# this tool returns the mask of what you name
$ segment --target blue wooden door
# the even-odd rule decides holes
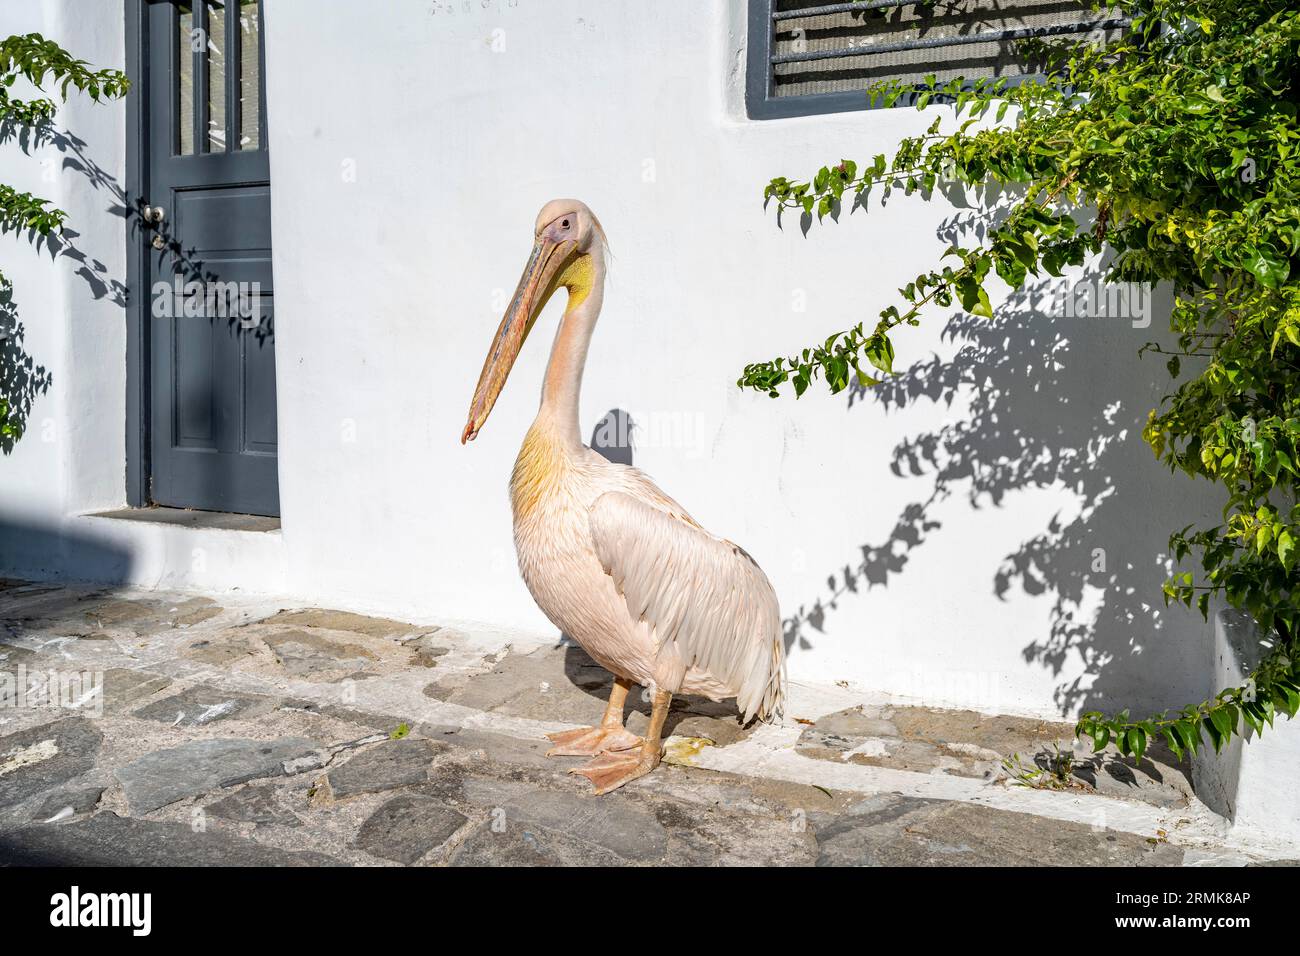
[[[147,203],[143,211],[150,262],[150,498],[159,505],[278,516],[277,431],[269,171],[263,74],[262,13],[260,0],[157,0],[147,5]]]

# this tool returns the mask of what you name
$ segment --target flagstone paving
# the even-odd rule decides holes
[[[0,865],[52,864],[413,865],[988,865],[1052,864],[1162,866],[1288,862],[1285,850],[1234,847],[1224,839],[1222,824],[1198,802],[1183,767],[1159,750],[1137,765],[1113,752],[1074,751],[1067,723],[867,702],[840,688],[793,687],[790,711],[780,727],[743,727],[732,705],[689,699],[674,700],[666,762],[657,772],[605,797],[592,797],[587,782],[564,772],[581,760],[546,757],[545,732],[598,720],[611,678],[569,642],[465,628],[427,626],[339,611],[180,594],[6,581],[0,592]],[[35,694],[16,700],[16,681],[55,678],[57,706]],[[650,704],[634,693],[628,725],[644,730]],[[1061,773],[1037,775],[1051,788],[1019,786],[1049,766]]]

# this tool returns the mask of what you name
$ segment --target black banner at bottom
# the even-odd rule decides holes
[[[1257,931],[1285,932],[1293,922],[1298,877],[1292,867],[1232,869],[1018,869],[710,870],[648,868],[611,871],[504,869],[0,869],[0,904],[8,939],[75,936],[79,944],[97,937],[128,945],[148,941],[219,944],[338,943],[341,933],[413,934],[424,940],[452,919],[460,946],[466,933],[480,932],[495,946],[512,937],[538,944],[544,933],[609,921],[609,931],[670,932],[677,939],[726,927],[729,949],[742,936],[768,937],[780,920],[801,939],[817,940],[825,931],[840,937],[854,925],[922,933],[926,940],[970,940],[975,928],[1015,927],[1017,936],[1036,925],[1050,933],[1095,934],[1197,933],[1220,942]]]

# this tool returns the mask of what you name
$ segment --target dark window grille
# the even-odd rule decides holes
[[[939,86],[958,76],[969,80],[1005,78],[1011,85],[1041,75],[1043,64],[1028,60],[1015,41],[1030,37],[1082,35],[1101,43],[1117,37],[1128,22],[1112,9],[1095,9],[1080,0],[873,0],[833,3],[822,0],[750,0],[748,67],[746,102],[751,118],[773,118],[869,108],[864,89],[880,80],[899,80],[923,87],[926,76],[934,76]],[[903,96],[896,105],[907,105],[912,98]]]

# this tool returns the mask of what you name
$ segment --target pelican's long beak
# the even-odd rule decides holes
[[[574,240],[555,241],[545,236],[537,239],[517,288],[489,349],[468,414],[468,420],[461,437],[462,444],[475,438],[483,426],[537,317],[555,290],[557,277],[568,262],[577,246]]]

